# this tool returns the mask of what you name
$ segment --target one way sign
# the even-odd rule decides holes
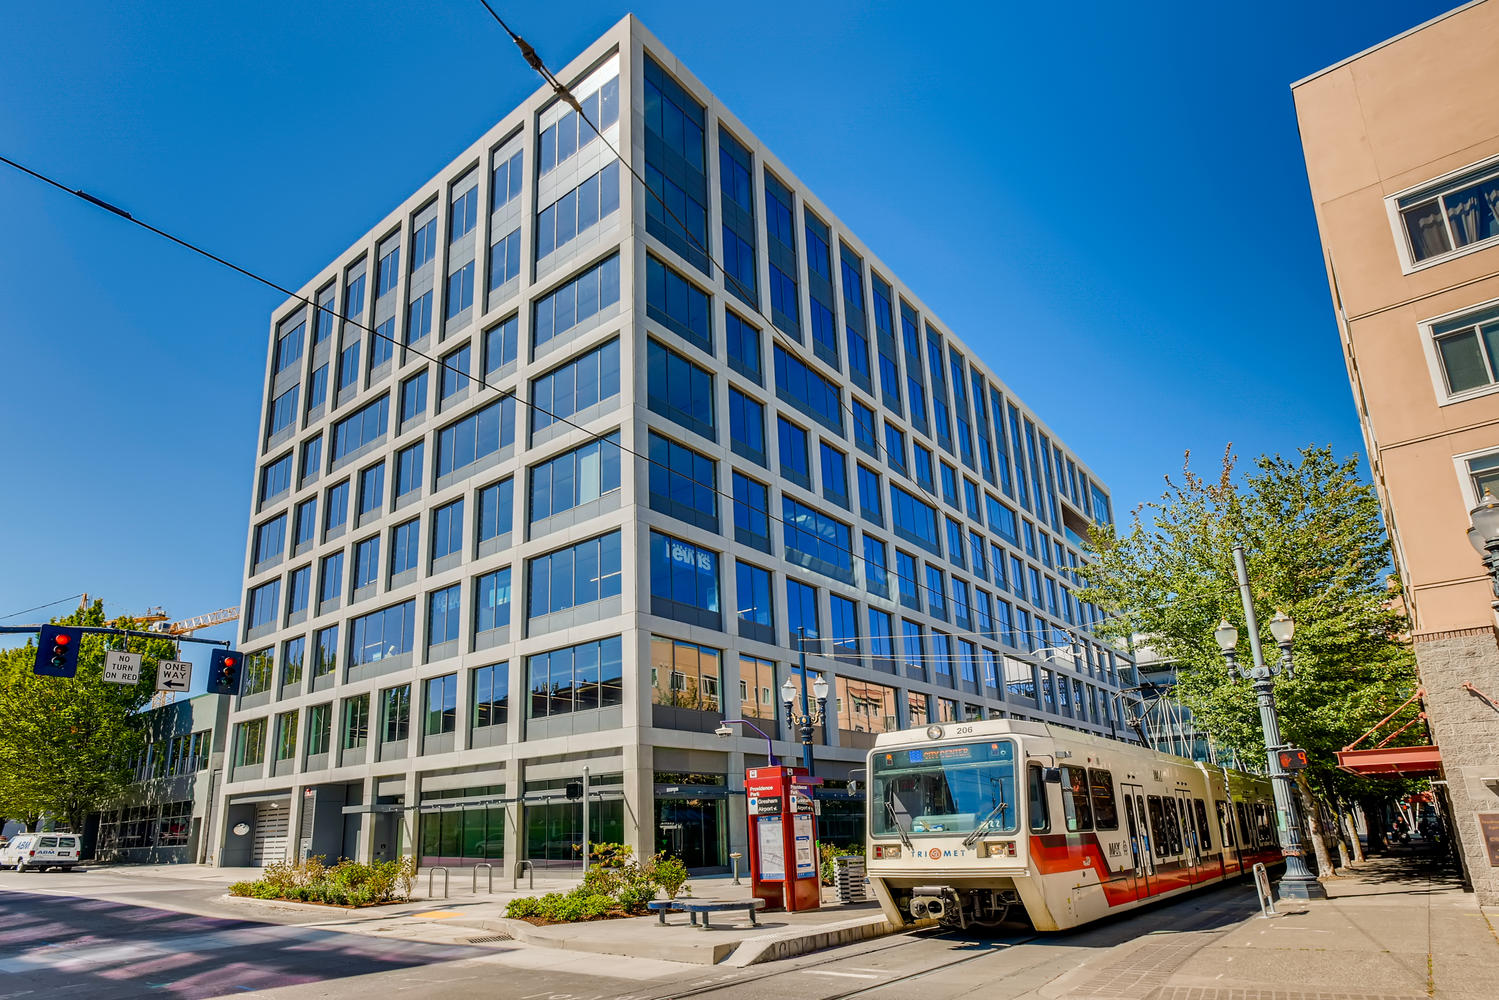
[[[187,661],[180,661],[160,660],[157,665],[157,690],[166,692],[185,691],[189,688],[192,664]]]

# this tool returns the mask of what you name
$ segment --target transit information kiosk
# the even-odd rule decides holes
[[[804,767],[762,767],[747,769],[745,783],[748,807],[750,862],[754,897],[766,900],[766,910],[796,911],[819,908],[821,895],[816,820],[813,807],[813,789],[823,781],[809,775]]]

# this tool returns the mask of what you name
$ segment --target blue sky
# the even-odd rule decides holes
[[[1189,449],[1210,471],[1228,441],[1244,458],[1318,442],[1347,454],[1361,446],[1329,303],[1289,88],[1290,82],[1443,12],[1451,3],[1373,2],[1239,5],[780,4],[496,4],[556,68],[631,9],[1103,477],[1120,513],[1156,495]],[[12,8],[0,76],[0,151],[296,288],[539,85],[476,0],[379,4],[267,2],[252,5],[47,3]],[[0,325],[10,378],[0,401],[7,471],[0,500],[0,616],[83,590],[104,597],[109,613],[138,613],[155,604],[180,617],[239,603],[269,313],[281,296],[20,175],[0,167]]]

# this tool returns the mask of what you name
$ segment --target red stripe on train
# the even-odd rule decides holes
[[[1052,834],[1030,836],[1030,854],[1036,870],[1044,875],[1094,870],[1109,906],[1116,906],[1195,885],[1218,880],[1241,871],[1237,856],[1225,855],[1221,871],[1216,860],[1203,862],[1195,876],[1184,861],[1160,862],[1140,880],[1149,886],[1135,886],[1132,866],[1119,876],[1111,872],[1095,834]],[[1257,862],[1272,863],[1281,859],[1279,848],[1245,853],[1243,868],[1247,869]]]

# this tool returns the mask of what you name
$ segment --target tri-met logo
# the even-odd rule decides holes
[[[926,852],[926,856],[931,860],[936,861],[945,858],[951,858],[966,857],[968,851],[962,848],[954,849],[943,849],[936,847],[932,847]]]

